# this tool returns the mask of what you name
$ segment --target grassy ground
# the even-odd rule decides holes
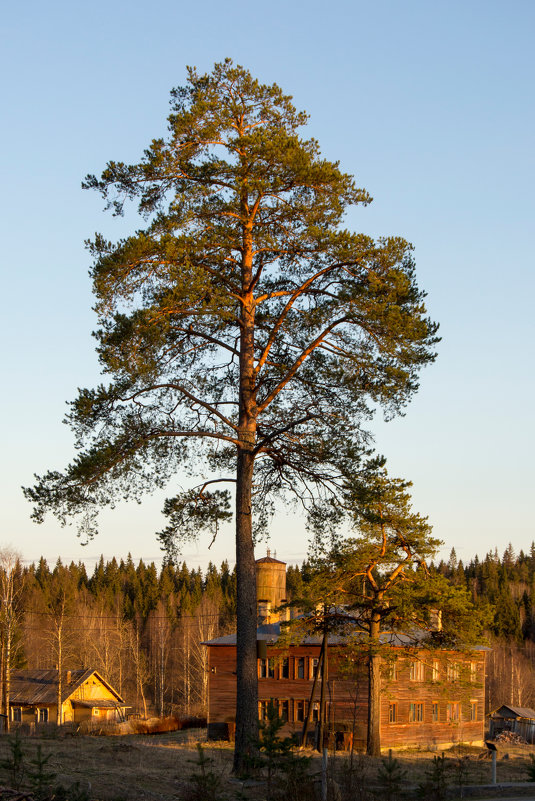
[[[56,782],[68,786],[76,782],[88,789],[90,798],[106,801],[178,801],[187,797],[188,777],[198,769],[196,743],[205,741],[205,732],[201,730],[188,730],[155,735],[136,735],[116,737],[90,736],[27,737],[22,743],[26,761],[33,759],[39,743],[44,754],[52,754],[48,767],[56,773]],[[259,800],[266,797],[265,784],[254,782],[243,784],[231,778],[232,748],[228,743],[206,745],[205,753],[211,760],[210,769],[217,774],[220,791],[217,797],[235,798],[242,792],[242,797]],[[449,784],[486,784],[491,782],[491,761],[478,758],[482,752],[478,749],[454,749],[445,752]],[[531,753],[535,754],[535,746],[502,746],[498,750],[498,782],[527,781]],[[435,754],[422,751],[405,751],[393,754],[407,773],[404,784],[414,786],[424,782]],[[358,798],[362,788],[368,789],[375,784],[381,761],[354,754],[354,764],[360,788],[352,792],[352,797]],[[341,776],[349,766],[349,755],[337,752],[334,763],[339,785],[343,784]],[[0,765],[9,759],[10,750],[7,737],[0,738]],[[306,752],[312,757],[311,772],[318,774],[321,768],[319,756]],[[10,781],[6,768],[0,768],[0,784],[9,785]]]

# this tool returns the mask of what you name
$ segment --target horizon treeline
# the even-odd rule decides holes
[[[64,670],[88,666],[101,672],[135,710],[143,714],[196,714],[206,710],[208,674],[207,650],[202,643],[235,629],[236,601],[236,576],[226,560],[218,567],[210,563],[206,570],[165,562],[159,570],[154,563],[134,562],[130,555],[124,560],[100,558],[91,573],[82,562],[64,565],[60,558],[52,568],[44,558],[25,567],[18,563],[15,573],[17,623],[13,646],[12,667],[53,668],[60,663]],[[491,650],[488,656],[487,709],[506,703],[522,706],[535,706],[535,542],[528,553],[517,553],[510,544],[500,558],[496,548],[480,560],[477,556],[464,565],[453,549],[448,560],[430,566],[455,584],[467,588],[476,606],[491,604],[495,612],[489,631]],[[307,561],[300,565],[287,567],[287,599],[301,597],[311,574]]]

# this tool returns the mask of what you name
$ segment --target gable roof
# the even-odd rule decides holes
[[[28,670],[15,670],[11,672],[10,704],[55,704],[57,700],[58,678],[58,669],[30,669]],[[61,698],[63,703],[86,681],[93,675],[116,697],[119,702],[124,701],[114,688],[105,681],[96,670],[89,668],[83,668],[70,671],[70,682],[67,682],[68,672],[64,672]]]

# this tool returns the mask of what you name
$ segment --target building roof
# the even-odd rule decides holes
[[[57,704],[58,676],[58,669],[30,669],[28,670],[15,670],[11,672],[10,693],[10,704]],[[116,690],[103,679],[98,672],[89,667],[70,671],[70,681],[67,682],[69,671],[64,672],[61,698],[63,703],[86,681],[94,674],[107,689],[114,694],[119,702],[124,702]]]
[[[286,563],[282,561],[272,557],[268,555],[268,556],[260,558],[256,560],[256,564],[273,564],[286,565]]]
[[[502,705],[499,709],[492,713],[492,715],[497,715],[501,717],[506,717],[506,715],[502,714],[502,710],[507,710],[511,712],[514,717],[524,718],[531,719],[535,719],[535,710],[531,708],[525,707],[516,707],[508,705]]]
[[[395,647],[417,647],[428,635],[427,631],[419,629],[410,634],[392,631],[381,632],[380,640],[383,644]],[[264,641],[268,644],[275,645],[281,636],[281,622],[275,622],[261,625],[257,628],[257,641]],[[236,632],[218,637],[203,643],[209,646],[236,646]],[[321,646],[322,636],[319,632],[318,634],[310,634],[299,638],[298,644]],[[329,645],[343,645],[348,643],[348,633],[340,634],[329,633]],[[485,646],[470,646],[475,651],[490,650]],[[288,629],[285,625],[282,629],[282,633],[287,633]],[[297,641],[290,644],[297,644]],[[446,650],[456,650],[452,648]]]

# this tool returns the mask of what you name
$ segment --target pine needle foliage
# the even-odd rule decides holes
[[[8,743],[9,753],[6,759],[0,761],[0,767],[8,776],[11,787],[17,790],[22,786],[26,770],[26,760],[20,731],[16,729],[14,735],[8,738]]]
[[[392,752],[389,751],[388,757],[382,759],[377,778],[380,792],[379,797],[384,801],[397,801],[405,797],[404,786],[406,782],[407,772],[398,760],[392,756]]]

